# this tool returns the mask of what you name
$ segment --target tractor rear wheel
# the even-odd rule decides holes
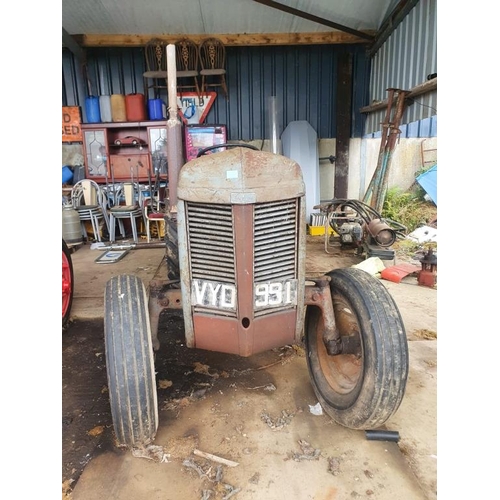
[[[62,240],[62,325],[63,329],[67,326],[69,321],[73,299],[74,289],[74,282],[73,267],[71,255],[71,251],[64,240]]]
[[[112,277],[107,283],[105,290],[105,309],[104,314],[105,348],[109,395],[114,429],[119,446],[135,447],[147,445],[154,440],[158,425],[158,409],[152,339],[148,309],[148,299],[145,287],[140,279],[131,275],[120,275]]]
[[[397,411],[404,396],[408,374],[408,348],[406,334],[400,313],[392,297],[380,281],[363,270],[347,268],[333,271],[328,274],[331,278],[330,287],[336,324],[341,336],[350,337],[351,353],[329,355],[323,341],[323,321],[320,309],[308,306],[306,316],[306,347],[308,368],[314,391],[325,412],[337,423],[352,429],[373,429],[381,426]]]

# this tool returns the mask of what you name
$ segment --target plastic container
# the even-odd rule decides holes
[[[164,111],[166,107],[163,101],[159,99],[148,99],[148,114],[150,120],[165,120],[165,116]]]
[[[127,121],[134,122],[146,121],[146,115],[144,95],[139,93],[135,93],[133,94],[127,94],[125,97],[125,101],[126,113]]]
[[[73,172],[69,166],[66,165],[62,167],[62,184],[69,184],[72,182],[73,178]]]
[[[125,102],[125,96],[121,94],[113,94],[110,96],[112,115],[112,122],[126,122],[127,120]]]
[[[72,181],[73,185],[85,178],[85,169],[84,165],[77,165],[73,166],[73,177]]]
[[[308,234],[313,235],[311,236],[325,235],[325,226],[316,226],[308,225]],[[328,233],[330,236],[334,232],[332,228],[328,226]]]
[[[90,96],[85,98],[85,104],[86,118],[88,123],[100,123],[101,119],[99,103],[99,98],[96,96]]]
[[[99,96],[99,104],[100,108],[101,120],[104,123],[112,122],[112,113],[110,96],[108,95],[103,95]]]
[[[62,237],[68,245],[82,243],[83,238],[80,219],[78,212],[73,208],[72,204],[67,204],[62,207]]]

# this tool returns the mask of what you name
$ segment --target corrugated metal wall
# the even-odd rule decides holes
[[[427,81],[427,76],[437,72],[437,0],[421,0],[410,12],[378,51],[373,58],[370,85],[370,95],[369,102],[387,99],[387,88],[396,88],[404,90],[410,90],[414,87]],[[414,103],[408,107],[404,114],[402,124],[415,124],[410,127],[410,136],[414,137],[413,133],[427,130],[426,125],[420,126],[420,121],[437,115],[437,91],[415,97]],[[379,130],[385,114],[385,109],[377,112],[370,113],[366,121],[366,134],[370,134]]]
[[[268,110],[269,98],[276,95],[280,133],[292,120],[307,120],[316,131],[319,138],[334,138],[336,134],[336,113],[335,108],[337,81],[337,63],[339,54],[346,51],[352,55],[353,75],[352,137],[362,137],[365,117],[357,111],[367,103],[369,66],[369,60],[364,47],[357,45],[313,45],[309,46],[228,47],[226,68],[229,99],[220,94],[209,113],[205,123],[226,124],[229,140],[256,140],[270,138],[268,129],[270,118]],[[87,49],[87,73],[91,84],[87,84],[82,69],[76,66],[72,53],[63,49],[63,80],[62,106],[81,106],[83,121],[86,121],[84,104],[86,95],[104,95],[114,93],[126,94],[143,91],[142,73],[144,69],[143,52],[140,48]]]

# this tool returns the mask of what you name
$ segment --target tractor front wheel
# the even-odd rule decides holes
[[[104,322],[106,363],[112,419],[117,442],[121,446],[135,447],[147,445],[153,441],[158,427],[158,409],[152,339],[148,309],[148,300],[146,290],[141,280],[134,275],[120,275],[112,277],[107,283],[105,290],[105,301]]]
[[[351,337],[342,344],[351,346],[348,353],[333,355],[328,353],[323,340],[323,320],[320,308],[308,306],[306,316],[306,347],[308,368],[314,391],[325,412],[337,423],[352,429],[373,429],[381,426],[396,412],[404,396],[408,374],[408,347],[405,329],[398,309],[392,297],[380,281],[363,270],[348,268],[333,271],[328,274],[331,278],[330,286],[336,325],[342,337]]]

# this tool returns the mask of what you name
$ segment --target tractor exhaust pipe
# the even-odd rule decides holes
[[[182,125],[178,117],[177,94],[176,57],[174,44],[168,44],[167,49],[168,98],[168,113],[169,117],[167,121],[167,149],[168,171],[168,184],[169,214],[175,217],[177,213],[177,188],[179,171],[183,164],[182,143]]]

